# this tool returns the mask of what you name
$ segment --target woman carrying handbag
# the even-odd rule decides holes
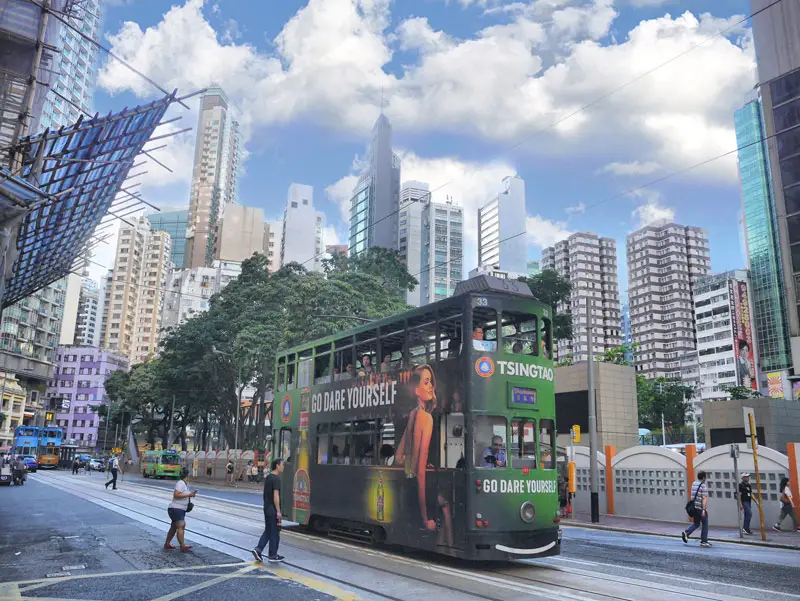
[[[194,507],[190,499],[194,498],[198,490],[190,491],[186,481],[189,471],[186,467],[182,467],[180,475],[180,479],[176,483],[172,501],[168,507],[168,514],[171,520],[171,525],[164,546],[164,550],[170,550],[176,548],[170,543],[176,534],[182,552],[187,552],[193,547],[186,545],[184,540],[185,526],[185,515]]]

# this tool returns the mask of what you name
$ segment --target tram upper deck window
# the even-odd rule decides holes
[[[511,463],[514,468],[524,468],[526,467],[536,469],[536,425],[534,420],[516,419],[512,420],[511,435]]]
[[[541,329],[541,355],[543,358],[550,359],[552,358],[552,323],[550,319],[545,317],[540,321],[542,322]]]
[[[354,360],[353,356],[354,350],[352,337],[348,337],[335,342],[334,362],[334,381],[353,379],[355,376]]]
[[[503,348],[506,353],[510,353],[523,355],[538,355],[538,320],[535,315],[507,312],[504,311],[502,315],[502,338]]]
[[[287,356],[287,371],[286,386],[286,390],[294,390],[295,386],[296,374],[296,356],[294,354]]]
[[[356,370],[358,377],[364,377],[372,375],[377,371],[378,365],[380,361],[377,354],[378,346],[377,342],[376,331],[368,331],[356,335],[356,362],[357,360]]]
[[[323,345],[316,348],[314,363],[314,380],[315,384],[331,383],[331,345]]]
[[[474,349],[485,352],[493,352],[497,350],[497,312],[492,308],[485,306],[474,306],[473,311],[472,336]],[[485,300],[478,298],[478,302]]]
[[[507,466],[507,448],[506,444],[507,434],[507,422],[506,417],[479,415],[474,418],[474,453],[475,466],[481,468],[498,468]]]

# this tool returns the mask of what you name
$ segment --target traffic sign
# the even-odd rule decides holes
[[[576,443],[580,443],[580,434],[581,434],[579,425],[573,425],[571,429],[572,441],[572,442]]]

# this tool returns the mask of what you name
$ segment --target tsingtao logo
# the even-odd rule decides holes
[[[485,378],[492,376],[495,370],[495,366],[493,361],[488,357],[482,357],[476,360],[475,366],[475,370],[478,375]]]
[[[284,423],[289,423],[291,417],[292,411],[292,401],[291,397],[288,393],[282,400],[281,409],[281,418]]]

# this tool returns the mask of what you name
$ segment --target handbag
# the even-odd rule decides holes
[[[689,517],[694,518],[696,511],[695,502],[700,489],[704,485],[701,482],[694,495],[692,500],[687,502],[685,509]]]
[[[191,500],[188,503],[188,505],[186,511],[187,513],[192,511],[194,507],[194,505]]]

